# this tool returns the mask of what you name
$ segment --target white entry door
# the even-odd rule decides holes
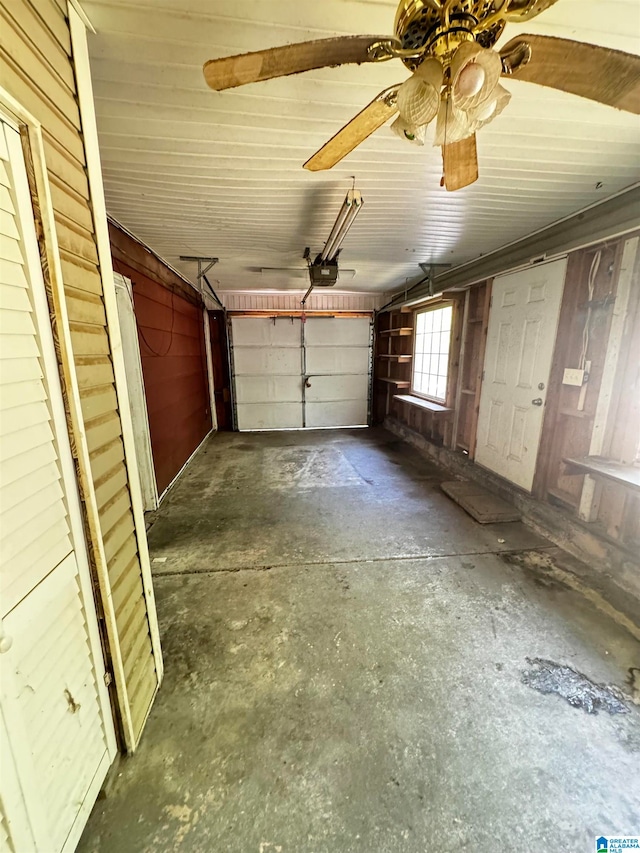
[[[563,259],[495,278],[493,285],[483,380],[480,403],[476,460],[480,464],[530,492],[533,483],[552,359],[555,343],[567,261]]]
[[[0,766],[0,849],[23,853],[73,851],[117,750],[108,696],[77,487],[29,193],[19,133],[0,120]]]
[[[240,430],[310,428],[367,425],[368,411],[371,341],[371,324],[369,318],[306,317],[304,324],[300,317],[233,317],[232,332],[237,425]]]

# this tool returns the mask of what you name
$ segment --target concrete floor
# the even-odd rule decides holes
[[[423,853],[427,851],[593,851],[595,835],[640,833],[640,715],[638,686],[640,644],[628,631],[563,581],[563,555],[519,523],[479,526],[438,490],[441,474],[415,451],[379,429],[309,433],[223,434],[211,439],[157,514],[149,535],[167,674],[136,757],[122,763],[114,790],[96,806],[78,850],[82,853],[351,853]],[[534,657],[569,665],[600,684],[614,685],[628,696],[625,714],[589,714],[559,696],[540,694],[521,680]]]

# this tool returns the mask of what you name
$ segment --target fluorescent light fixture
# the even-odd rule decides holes
[[[261,274],[265,276],[309,279],[309,272],[308,268],[261,268]],[[339,269],[337,278],[348,279],[354,278],[356,274],[356,270],[352,269]]]
[[[353,189],[348,192],[344,202],[332,229],[331,233],[320,256],[322,262],[334,260],[347,234],[363,205],[363,200],[361,194],[358,190]]]

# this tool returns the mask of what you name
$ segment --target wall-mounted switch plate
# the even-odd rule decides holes
[[[585,370],[579,369],[565,368],[563,376],[563,384],[572,386],[581,387],[583,386],[585,379]]]

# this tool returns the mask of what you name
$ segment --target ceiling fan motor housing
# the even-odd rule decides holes
[[[443,0],[401,0],[396,14],[395,29],[396,35],[405,50],[414,50],[427,49],[422,58],[403,58],[404,65],[413,71],[418,67],[426,56],[445,57],[453,52],[465,41],[476,40],[482,47],[491,48],[496,43],[505,26],[505,21],[502,17],[492,23],[485,24],[504,4],[503,0],[456,0],[448,4]],[[529,4],[533,4],[536,0],[528,0]]]

